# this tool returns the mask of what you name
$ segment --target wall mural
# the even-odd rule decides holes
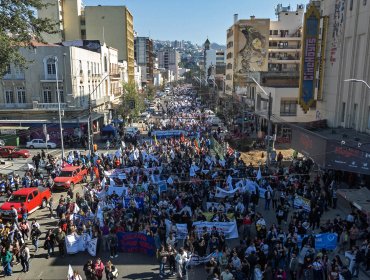
[[[334,8],[335,8],[335,10],[333,16],[333,22],[332,39],[330,53],[330,60],[332,66],[336,60],[336,54],[337,50],[340,46],[343,30],[344,32],[345,11],[345,0],[336,0]]]
[[[247,74],[251,71],[268,71],[268,59],[269,37],[269,27],[270,23],[269,20],[262,19],[249,20],[246,24],[241,24],[239,27],[239,47],[238,49],[239,53],[234,64],[238,66],[236,68],[235,66],[234,81],[236,85],[241,85],[245,82]]]

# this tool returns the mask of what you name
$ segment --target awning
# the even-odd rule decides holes
[[[273,123],[277,124],[281,123],[285,123],[287,122],[283,120],[274,116],[275,115],[271,115],[271,118],[270,118]],[[254,112],[254,114],[267,120],[268,120],[268,117],[267,112],[263,112],[259,111],[261,112]]]
[[[338,194],[348,201],[359,210],[369,215],[370,213],[370,190],[366,188],[363,188],[359,189],[340,189],[338,190]]]

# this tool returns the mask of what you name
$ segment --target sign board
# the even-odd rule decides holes
[[[314,103],[315,99],[316,72],[318,64],[316,60],[317,56],[320,27],[320,12],[314,5],[310,5],[305,15],[304,20],[304,25],[302,45],[301,72],[300,75],[299,99],[299,103],[306,114],[310,107]]]
[[[0,129],[1,134],[8,135],[16,135],[16,130],[14,129],[2,129],[1,131]]]

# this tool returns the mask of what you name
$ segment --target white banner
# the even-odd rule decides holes
[[[95,238],[91,240],[87,243],[87,250],[90,255],[95,257],[96,256],[97,244],[97,238]]]
[[[87,249],[89,253],[93,256],[97,255],[96,254],[97,239],[96,238],[92,240],[91,241],[91,237],[87,234],[84,234],[80,236],[78,235],[67,235],[65,240],[66,248],[68,254],[75,254],[81,251],[85,251]]]
[[[207,232],[211,233],[211,232],[214,226],[218,232],[223,232],[224,235],[226,239],[229,239],[238,238],[238,232],[236,222],[235,220],[231,222],[194,222],[193,225],[195,227],[195,231],[198,236],[202,234],[204,226],[205,227],[207,227]]]
[[[209,262],[212,256],[212,254],[209,255],[204,257],[201,257],[195,254],[191,255],[190,259],[187,265],[190,266],[196,266],[200,264]]]
[[[223,198],[231,196],[234,196],[238,191],[242,191],[242,189],[240,188],[236,188],[230,191],[225,190],[221,188],[217,187],[216,192],[216,193],[215,197],[219,198]]]
[[[188,234],[187,224],[176,224],[176,239],[180,240],[184,240]]]
[[[306,199],[301,196],[296,195],[293,202],[294,208],[301,208],[306,211],[309,212],[311,211],[311,206],[310,200]]]

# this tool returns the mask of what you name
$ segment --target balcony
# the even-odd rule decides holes
[[[24,73],[20,73],[16,74],[6,74],[4,77],[3,75],[3,80],[25,80],[25,76]]]
[[[282,40],[287,41],[301,41],[302,39],[302,37],[300,36],[291,36],[287,35],[283,36],[277,35],[270,35],[269,38],[270,41],[281,41],[283,37],[284,39]]]
[[[33,108],[33,104],[31,103],[5,103],[1,104],[0,105],[0,110],[6,110],[23,109],[31,109]]]
[[[41,74],[40,77],[40,82],[54,82],[58,81],[56,80],[56,75],[54,74]],[[61,77],[62,79],[61,75],[58,75],[59,80],[58,80],[59,83],[62,82]]]
[[[278,64],[293,64],[300,63],[300,58],[295,56],[287,55],[289,56],[281,56],[269,57],[268,63]]]
[[[37,102],[33,102],[33,109],[42,110],[50,110],[54,111],[59,109],[58,103],[39,103],[36,101]],[[60,108],[63,109],[67,108],[67,104],[65,103],[60,103]]]

